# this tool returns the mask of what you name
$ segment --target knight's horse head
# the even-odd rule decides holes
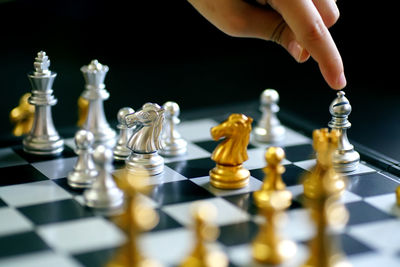
[[[142,106],[142,109],[134,113],[125,116],[125,123],[128,128],[133,128],[130,143],[132,143],[131,140],[136,140],[135,136],[139,134],[139,132],[143,132],[145,127],[147,129],[146,134],[149,138],[146,138],[146,142],[149,144],[137,144],[133,141],[135,147],[146,147],[146,150],[151,150],[151,151],[160,149],[160,136],[164,119],[164,109],[157,104],[153,103],[147,103]]]
[[[218,140],[223,137],[231,138],[235,136],[239,136],[245,134],[246,134],[251,131],[251,126],[253,119],[242,114],[240,114],[234,113],[229,116],[228,119],[223,122],[217,126],[216,126],[211,129],[211,133],[212,137],[214,140]]]

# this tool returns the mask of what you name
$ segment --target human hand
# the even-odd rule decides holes
[[[342,89],[346,84],[342,59],[328,28],[335,24],[339,16],[339,11],[334,0],[256,0],[262,4],[269,4],[273,9],[268,9],[255,6],[241,0],[188,0],[197,10],[201,14],[215,26],[228,35],[238,37],[247,37],[258,38],[275,42],[283,46],[294,58],[298,62],[305,62],[311,56],[318,64],[321,72],[324,78],[330,87],[334,89]]]

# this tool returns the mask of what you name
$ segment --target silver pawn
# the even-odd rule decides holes
[[[64,148],[64,140],[59,135],[54,126],[51,111],[51,106],[56,105],[57,99],[51,94],[53,93],[52,86],[57,73],[53,72],[49,70],[50,60],[44,51],[40,51],[35,59],[34,66],[35,70],[28,75],[32,88],[32,94],[28,100],[29,103],[35,106],[34,122],[30,132],[23,141],[23,147],[24,151],[32,154],[47,155],[53,155],[61,153]]]
[[[163,107],[165,110],[165,120],[163,132],[161,139],[161,150],[159,151],[161,155],[170,157],[184,155],[187,151],[187,142],[181,137],[180,133],[176,130],[176,126],[180,123],[179,117],[180,111],[179,105],[175,102],[169,101],[164,104]]]
[[[117,127],[119,130],[119,136],[115,146],[113,150],[113,156],[115,160],[124,160],[130,155],[131,151],[127,146],[127,143],[132,133],[132,129],[128,128],[124,122],[125,120],[125,116],[126,116],[135,112],[132,108],[128,107],[124,107],[119,110],[117,115],[117,119],[119,123]]]
[[[267,143],[273,143],[281,141],[284,139],[286,130],[281,124],[279,120],[276,115],[279,111],[279,107],[277,104],[279,100],[279,95],[276,90],[272,89],[265,89],[261,95],[260,100],[261,103],[260,110],[262,113],[261,119],[256,127],[255,126],[254,133],[255,139],[260,142]]]
[[[360,156],[358,152],[354,150],[354,146],[349,142],[347,135],[347,129],[351,128],[351,124],[348,120],[348,117],[352,110],[351,106],[343,91],[339,91],[337,94],[337,98],[331,103],[329,110],[332,116],[332,120],[327,125],[332,129],[340,130],[341,134],[338,147],[334,154],[333,159],[333,164],[335,169],[339,172],[350,172],[356,170],[358,167],[360,159]]]
[[[86,120],[82,127],[84,129],[88,130],[94,134],[95,141],[95,145],[102,144],[112,147],[114,146],[116,133],[108,124],[104,111],[103,102],[109,98],[109,92],[105,88],[104,79],[109,69],[108,66],[100,64],[97,60],[92,60],[90,64],[81,68],[86,84],[85,89],[81,96],[85,99],[89,101],[88,112]]]
[[[124,199],[124,195],[122,191],[118,188],[111,174],[112,168],[112,158],[113,154],[111,149],[103,145],[98,145],[94,151],[93,156],[95,162],[97,166],[99,173],[91,188],[87,189],[84,193],[84,197],[85,205],[92,208],[103,209],[116,209],[121,207],[123,203]]]
[[[94,142],[94,137],[92,133],[86,130],[81,129],[75,134],[75,138],[76,152],[78,154],[78,158],[76,163],[72,172],[69,173],[67,179],[70,186],[74,188],[86,188],[90,187],[96,178],[98,174],[93,161],[92,156],[93,151],[92,146]]]

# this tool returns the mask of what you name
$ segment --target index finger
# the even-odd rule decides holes
[[[329,85],[334,89],[342,89],[346,84],[342,59],[338,50],[329,31],[325,25],[317,9],[311,0],[270,0],[270,5],[280,13],[295,35],[297,40],[310,54],[318,63],[321,73]]]

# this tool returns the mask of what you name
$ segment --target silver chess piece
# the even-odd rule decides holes
[[[50,107],[56,105],[57,99],[51,94],[53,93],[52,86],[57,73],[49,70],[50,60],[44,51],[40,51],[34,61],[34,71],[28,74],[29,79],[32,87],[32,94],[27,101],[35,107],[34,120],[33,125],[30,132],[23,141],[23,147],[24,151],[32,154],[47,155],[53,155],[61,153],[64,148],[64,140],[59,135],[54,126]]]
[[[67,180],[69,185],[73,188],[86,188],[90,187],[96,178],[98,174],[93,161],[92,156],[93,149],[92,148],[94,141],[94,137],[92,133],[86,130],[82,129],[75,134],[75,138],[76,152],[78,154],[78,158],[73,170],[68,175]]]
[[[109,92],[105,88],[104,79],[109,69],[108,66],[100,64],[97,60],[92,60],[90,64],[81,68],[86,84],[85,89],[81,96],[89,102],[87,118],[82,128],[87,130],[93,133],[95,140],[95,145],[102,144],[112,147],[114,146],[116,133],[108,124],[104,111],[103,102],[109,98]]]
[[[93,153],[93,157],[96,164],[99,173],[96,179],[93,183],[91,187],[84,192],[84,197],[85,205],[92,208],[101,209],[116,209],[121,207],[124,201],[124,195],[122,191],[118,188],[111,174],[112,168],[112,164],[113,154],[111,149],[103,145],[98,145]]]
[[[153,176],[162,173],[164,166],[164,159],[157,153],[161,148],[161,134],[163,126],[164,116],[164,109],[157,104],[147,103],[143,105],[142,109],[132,114],[126,115],[125,120],[126,125],[133,130],[132,135],[128,142],[127,147],[131,150],[131,154],[126,160],[126,168],[129,172],[134,173]],[[144,169],[146,172],[142,173]]]
[[[124,160],[130,155],[131,151],[132,150],[128,149],[127,144],[129,139],[132,134],[132,129],[127,127],[125,123],[125,116],[126,116],[135,112],[132,108],[128,107],[124,107],[119,110],[117,116],[118,123],[117,127],[119,130],[119,134],[118,139],[116,143],[116,145],[113,150],[113,156],[115,160]]]
[[[165,111],[165,120],[162,137],[161,138],[161,148],[159,152],[162,156],[168,156],[170,157],[184,155],[187,151],[187,142],[183,139],[178,131],[177,132],[176,126],[180,123],[180,119],[178,118],[180,113],[180,109],[178,104],[174,102],[170,101],[164,104],[163,107]]]
[[[327,125],[332,129],[340,130],[341,134],[338,147],[334,154],[333,159],[333,164],[335,169],[339,172],[350,172],[356,170],[358,167],[360,159],[360,156],[358,152],[354,150],[354,146],[349,142],[347,135],[347,130],[351,127],[351,123],[348,121],[348,117],[352,110],[351,106],[343,91],[339,91],[337,94],[337,98],[331,103],[329,110],[332,116],[332,120]]]
[[[265,89],[261,95],[260,100],[261,103],[260,108],[261,113],[262,111],[262,116],[258,124],[254,130],[254,136],[256,141],[264,143],[273,143],[281,141],[284,139],[286,130],[281,124],[276,114],[279,112],[279,108],[278,103],[279,99],[279,95],[276,90],[272,89]]]

